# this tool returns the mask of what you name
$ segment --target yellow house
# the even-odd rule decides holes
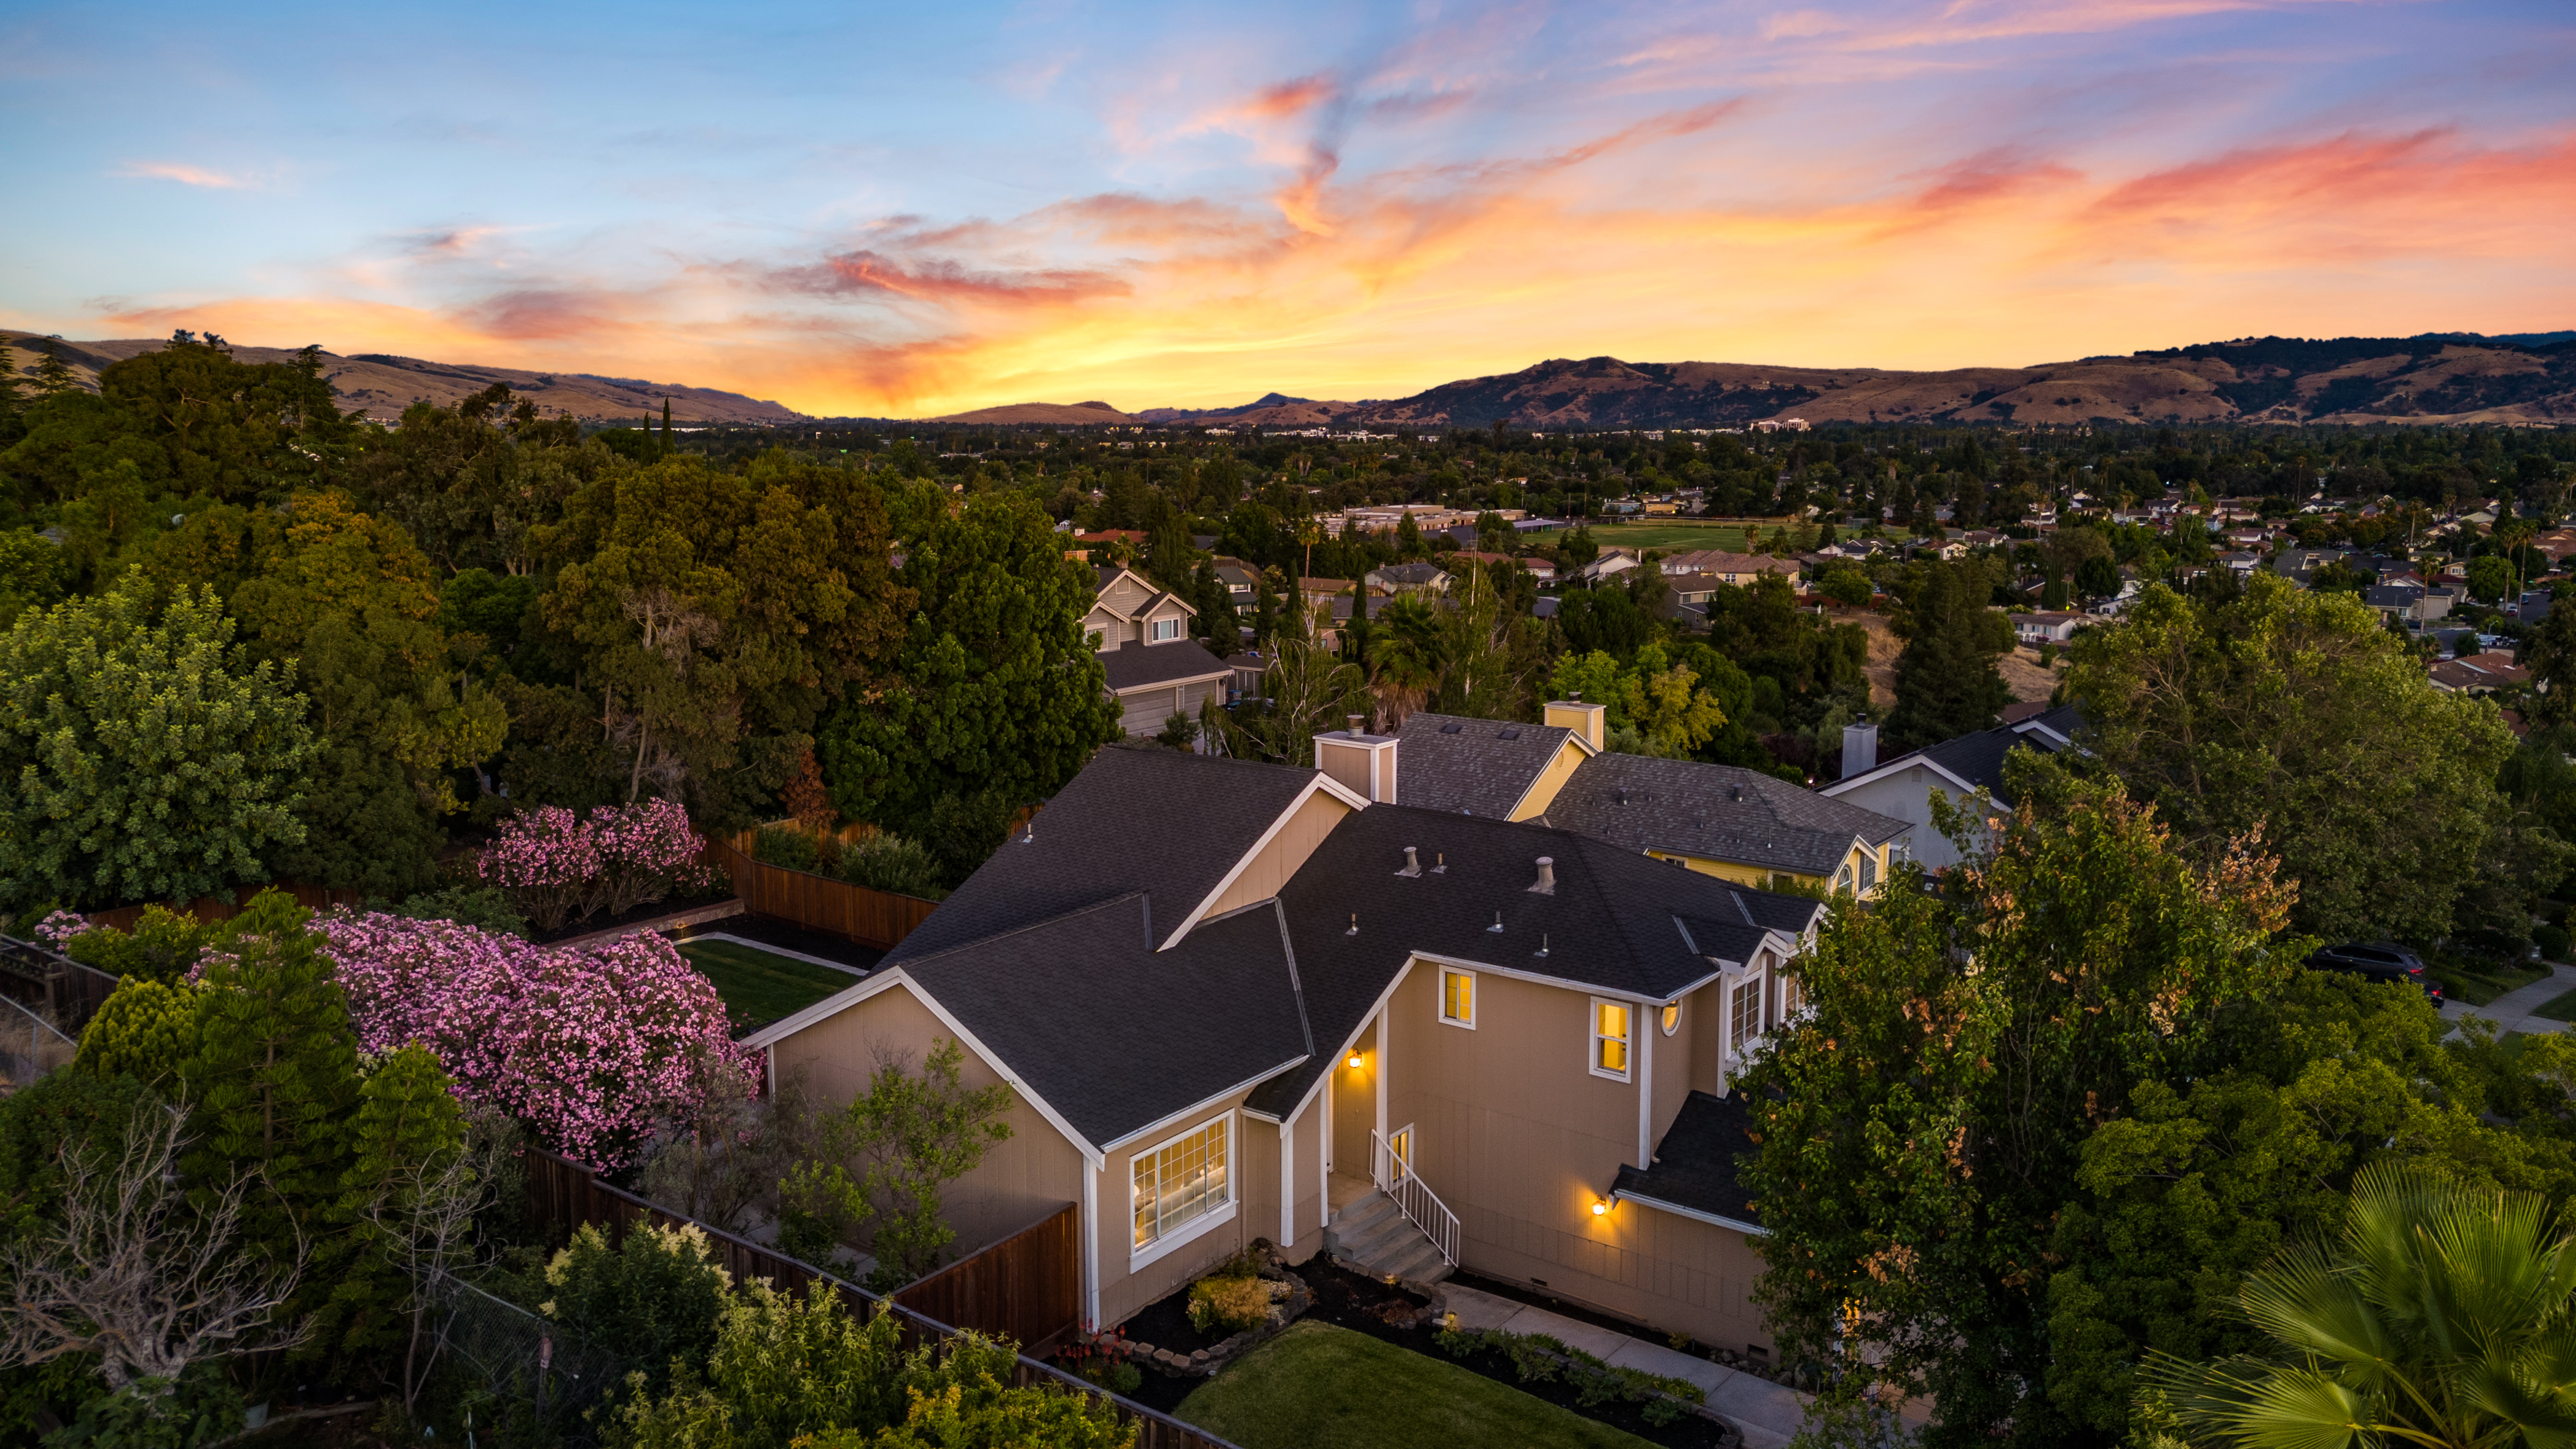
[[[1419,712],[1407,719],[1402,732],[1405,777],[1393,797],[1405,804],[1551,825],[1754,888],[1876,895],[1909,828],[1907,822],[1740,767],[1611,753],[1603,749],[1605,707],[1573,701],[1549,702],[1540,726]]]

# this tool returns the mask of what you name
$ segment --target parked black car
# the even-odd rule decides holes
[[[2423,960],[2410,950],[2390,942],[2364,944],[2356,943],[2321,948],[2306,960],[2311,968],[2346,972],[2385,982],[2407,982],[2418,986],[2437,1007],[2445,1000],[2441,986],[2429,978]]]

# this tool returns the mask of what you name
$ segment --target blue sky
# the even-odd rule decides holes
[[[1390,396],[1559,355],[1878,366],[2013,364],[2250,334],[2546,330],[2576,322],[2576,7],[2560,3],[2334,3],[2330,0],[1871,0],[1871,4],[730,7],[7,7],[0,10],[0,112],[11,219],[0,231],[0,320],[80,338],[211,327],[241,342],[600,372],[736,388],[817,413],[909,414],[1032,398],[1205,406],[1277,389],[1308,396]]]

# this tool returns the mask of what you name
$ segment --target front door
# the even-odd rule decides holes
[[[1390,1181],[1399,1181],[1411,1174],[1411,1160],[1414,1154],[1414,1127],[1409,1124],[1394,1133],[1388,1143],[1391,1160]]]

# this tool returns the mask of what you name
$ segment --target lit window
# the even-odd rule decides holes
[[[1631,1043],[1630,1007],[1622,1003],[1595,998],[1592,1003],[1594,1020],[1592,1071],[1625,1080],[1628,1074]]]
[[[1472,1028],[1475,1024],[1476,980],[1472,972],[1444,969],[1441,974],[1441,1021]]]
[[[1228,1165],[1229,1117],[1219,1117],[1199,1129],[1133,1159],[1134,1247],[1142,1248],[1230,1203]]]
[[[1150,641],[1157,642],[1175,640],[1181,637],[1182,621],[1175,619],[1152,620],[1150,627]]]
[[[1670,1037],[1676,1032],[1681,1014],[1681,1003],[1677,1000],[1663,1005],[1660,1015],[1660,1029],[1665,1036]]]

